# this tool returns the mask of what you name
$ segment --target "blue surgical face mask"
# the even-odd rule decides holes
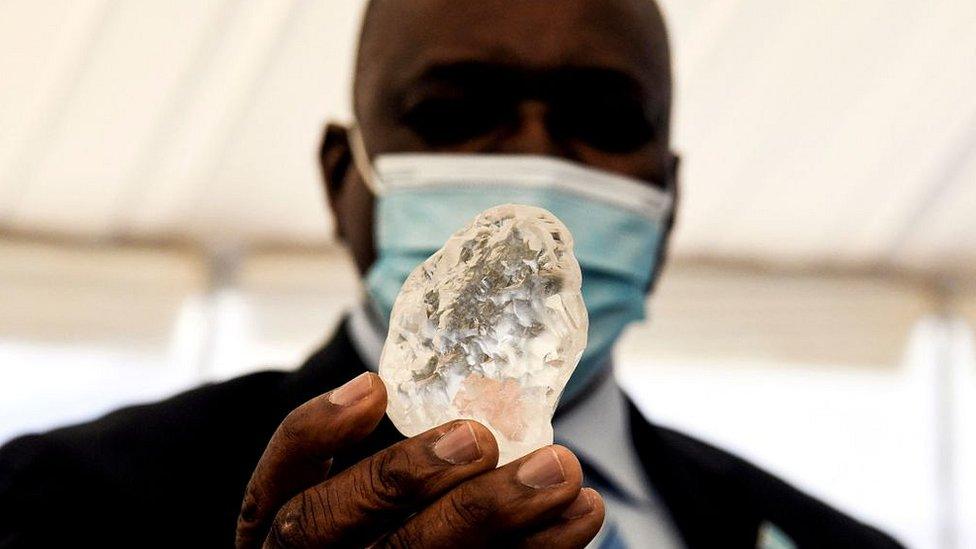
[[[388,321],[397,295],[409,274],[443,245],[451,235],[487,208],[508,203],[525,204],[545,208],[562,220],[572,232],[583,277],[582,291],[589,317],[588,343],[578,366],[564,391],[563,399],[575,397],[609,362],[614,344],[629,323],[645,318],[645,297],[664,236],[664,224],[673,204],[670,195],[641,181],[589,168],[583,165],[551,157],[523,155],[425,154],[404,153],[381,155],[369,164],[357,133],[353,135],[354,162],[376,195],[375,236],[378,255],[366,278],[367,293],[375,313]]]

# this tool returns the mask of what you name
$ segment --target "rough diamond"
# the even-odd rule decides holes
[[[395,301],[379,370],[389,392],[388,416],[402,433],[409,437],[454,419],[476,419],[491,430],[500,446],[500,465],[553,442],[551,419],[562,391],[585,348],[588,319],[581,293],[581,271],[573,252],[573,237],[562,222],[543,208],[509,204],[483,211],[467,226],[455,233],[440,250],[411,273]]]

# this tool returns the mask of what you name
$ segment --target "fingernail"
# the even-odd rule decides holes
[[[473,462],[481,458],[482,452],[470,423],[465,422],[438,438],[433,447],[434,453],[441,459],[455,465]]]
[[[565,473],[561,463],[554,449],[548,448],[533,455],[519,467],[516,476],[520,483],[533,488],[542,488],[559,484],[565,481]]]
[[[567,519],[574,519],[590,513],[594,508],[592,496],[587,489],[583,489],[574,501],[562,514],[562,518]]]
[[[351,380],[332,392],[329,397],[329,401],[333,404],[340,406],[347,406],[364,398],[370,393],[372,385],[372,377],[368,373],[364,373]]]

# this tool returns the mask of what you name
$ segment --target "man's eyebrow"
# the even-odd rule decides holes
[[[627,70],[611,67],[583,65],[569,65],[558,69],[554,74],[558,78],[571,81],[579,81],[589,85],[598,84],[604,86],[611,86],[616,90],[623,90],[638,95],[645,89],[641,81]]]
[[[638,95],[644,90],[644,86],[639,79],[623,68],[580,64],[569,64],[552,67],[528,67],[496,61],[470,60],[428,64],[413,78],[411,83],[455,83],[460,84],[487,79],[507,79],[543,82],[578,82],[611,86],[615,89],[627,91]]]
[[[514,67],[503,63],[486,61],[455,61],[431,64],[422,69],[411,81],[416,82],[451,82],[458,81],[462,82],[474,78],[481,78],[485,76],[502,76],[506,74],[514,75],[520,72]]]

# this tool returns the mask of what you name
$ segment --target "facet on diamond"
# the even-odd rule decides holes
[[[551,213],[538,207],[508,204],[486,210],[448,239],[444,246],[409,275],[395,302],[378,372],[388,389],[388,416],[405,436],[413,436],[454,419],[473,419],[485,425],[495,435],[500,451],[499,464],[506,463],[553,442],[551,419],[562,391],[576,367],[586,344],[588,319],[581,292],[582,273],[573,252],[573,237],[564,224]]]

